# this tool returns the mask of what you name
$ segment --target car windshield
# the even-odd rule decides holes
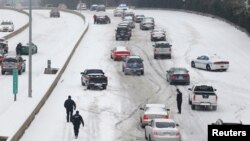
[[[2,22],[1,25],[11,25],[11,22]]]
[[[92,73],[103,73],[103,71],[101,70],[89,70],[88,69],[87,74]]]
[[[118,28],[117,31],[119,32],[123,31],[121,32],[125,32],[129,29],[125,28]]]
[[[175,68],[172,70],[176,73],[187,73],[187,70],[183,68]]]
[[[159,48],[167,48],[171,47],[170,44],[164,43],[160,43],[156,44],[156,47]]]
[[[175,128],[175,123],[171,122],[156,122],[156,127],[159,128]]]
[[[128,62],[129,63],[142,63],[142,60],[137,58],[131,58],[133,59],[129,59]]]

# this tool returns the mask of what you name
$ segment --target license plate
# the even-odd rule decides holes
[[[199,105],[206,106],[210,106],[210,104],[208,103],[202,103]]]
[[[183,79],[183,76],[180,76],[177,78],[182,79]]]
[[[99,84],[94,84],[97,86],[102,86],[102,84],[98,83]]]
[[[224,66],[221,66],[221,68],[224,68]]]

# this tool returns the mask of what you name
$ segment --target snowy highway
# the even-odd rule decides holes
[[[144,131],[139,124],[139,112],[138,107],[147,103],[162,103],[167,105],[171,109],[171,113],[170,117],[180,124],[180,128],[182,137],[182,141],[207,141],[207,125],[219,119],[229,118],[237,121],[241,120],[245,124],[249,124],[250,106],[249,86],[250,76],[249,52],[250,40],[248,36],[231,25],[213,18],[183,12],[158,10],[135,10],[135,14],[142,14],[155,18],[156,26],[161,27],[166,29],[168,41],[172,44],[172,59],[154,60],[152,44],[149,31],[144,31],[140,30],[138,24],[134,30],[130,41],[115,41],[115,28],[122,18],[118,17],[113,17],[112,10],[106,12],[111,18],[111,24],[97,25],[93,24],[93,16],[94,12],[84,11],[83,13],[89,23],[89,29],[75,53],[57,86],[46,103],[23,136],[19,141],[54,141],[56,140],[67,141],[75,140],[73,130],[72,124],[66,122],[66,112],[63,105],[69,94],[77,105],[77,109],[83,117],[86,126],[80,128],[79,140],[90,141],[145,141],[144,135]],[[34,26],[38,26],[34,31],[34,39],[38,46],[43,46],[34,57],[34,70],[35,82],[45,86],[50,84],[52,77],[45,76],[41,74],[48,58],[54,58],[51,65],[60,68],[61,60],[66,60],[67,55],[80,33],[79,29],[84,27],[81,20],[71,14],[65,14],[65,18],[53,19],[48,19],[48,11],[34,11]],[[192,110],[188,102],[188,90],[194,83],[210,83],[217,89],[218,99],[218,109],[214,111]],[[110,50],[116,45],[123,45],[128,47],[132,52],[132,54],[139,55],[144,59],[145,76],[126,76],[122,73],[121,62],[110,59]],[[230,68],[225,72],[212,72],[191,68],[190,61],[198,56],[205,54],[213,54],[215,53],[224,57],[230,61]],[[88,90],[80,84],[80,72],[89,68],[99,68],[104,70],[109,82],[107,90]],[[188,86],[174,86],[166,82],[166,70],[174,66],[186,67],[189,71],[191,78],[191,84]],[[0,111],[0,126],[4,124],[11,112],[16,107],[10,108],[14,105],[10,95],[12,88],[6,88],[0,95],[0,99],[8,99],[3,104],[1,100]],[[183,95],[182,114],[177,114],[176,101],[176,87],[182,91]],[[21,82],[19,87],[22,94],[27,95],[27,72],[19,77]],[[12,75],[7,75],[0,78],[0,83],[1,89],[6,82],[11,86]],[[20,40],[28,41],[25,35],[26,31],[12,39],[13,46]],[[42,94],[44,92],[36,85],[34,89],[34,93]],[[21,95],[20,101],[29,102],[32,100]],[[7,132],[0,129],[0,133]],[[35,96],[33,100],[40,98]],[[65,20],[60,22],[55,20]],[[26,106],[29,104],[24,104],[21,106]],[[42,24],[47,26],[40,26]]]

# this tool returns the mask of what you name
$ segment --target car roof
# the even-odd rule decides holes
[[[141,59],[140,56],[134,55],[129,55],[131,56],[127,56],[127,58],[130,58]]]
[[[189,71],[185,68],[181,67],[173,67],[169,69],[180,70],[185,70]]]
[[[148,108],[152,107],[156,107],[165,108],[165,105],[163,104],[147,104],[144,106]]]
[[[115,47],[117,51],[128,51],[128,48],[124,46],[117,46]]]
[[[170,44],[166,41],[158,41],[156,42],[154,43],[156,44]]]
[[[159,118],[155,118],[157,119],[152,119],[156,122],[174,122],[174,123],[176,122],[172,119],[167,119]]]
[[[156,107],[150,107],[152,108],[148,108],[144,113],[145,114],[155,114],[164,115],[168,115],[167,111],[165,110],[167,109]]]

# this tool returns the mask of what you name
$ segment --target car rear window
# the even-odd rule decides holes
[[[142,63],[142,60],[141,59],[137,59],[133,58],[134,59],[130,59],[129,58],[128,63]]]
[[[175,123],[171,122],[156,122],[156,127],[159,128],[175,128]]]
[[[4,62],[16,62],[18,61],[14,58],[6,58],[5,57]]]
[[[156,44],[155,48],[156,47],[157,48],[170,48],[171,46],[170,45],[165,43],[160,43],[162,44]]]
[[[210,92],[214,92],[214,90],[212,86],[209,86],[204,85],[200,86],[196,86],[194,89],[194,91],[203,91]]]

